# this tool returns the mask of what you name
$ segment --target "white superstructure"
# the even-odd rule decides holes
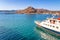
[[[44,28],[45,28],[58,32],[60,32],[60,18],[49,18],[41,22],[39,21],[35,21],[36,24],[43,27]]]

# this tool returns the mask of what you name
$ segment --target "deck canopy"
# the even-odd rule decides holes
[[[59,20],[60,20],[60,18],[56,18]]]

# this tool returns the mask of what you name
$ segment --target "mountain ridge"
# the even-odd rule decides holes
[[[44,9],[37,9],[30,6],[25,9],[23,10],[17,10],[16,13],[21,14],[21,13],[32,14],[36,14],[34,13],[42,14],[40,13],[45,14],[53,14],[60,15],[60,11],[55,11]]]

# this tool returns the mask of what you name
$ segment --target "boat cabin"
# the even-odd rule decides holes
[[[50,19],[50,23],[55,24],[56,23],[60,24],[60,18],[56,18],[58,19]]]

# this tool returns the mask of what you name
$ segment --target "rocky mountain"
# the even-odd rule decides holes
[[[16,12],[20,14],[22,13],[31,14],[36,14],[34,13],[42,14],[40,13],[47,14],[53,14],[60,15],[60,11],[53,11],[45,9],[38,9],[31,7],[27,7],[26,9],[22,10],[17,10]]]

